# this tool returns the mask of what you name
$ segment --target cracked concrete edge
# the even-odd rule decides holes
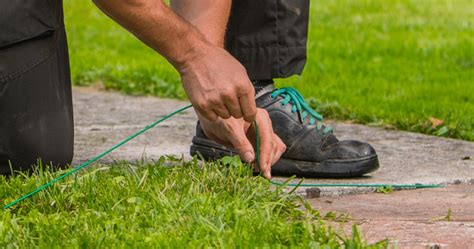
[[[344,182],[363,183],[414,184],[414,183],[450,185],[457,184],[474,184],[474,160],[461,160],[467,156],[474,158],[474,143],[470,142],[424,135],[416,133],[370,127],[357,124],[349,124],[330,120],[329,122],[334,128],[337,136],[342,139],[353,139],[366,141],[373,144],[379,154],[381,168],[367,177],[341,180],[333,179],[306,179],[306,183],[340,183]],[[147,125],[157,118],[187,104],[183,101],[151,97],[129,96],[113,92],[86,91],[75,88],[74,93],[76,136],[76,149],[75,162],[82,162],[109,147],[126,136]],[[195,127],[196,117],[193,111],[187,111],[149,131],[146,136],[139,137],[108,157],[103,162],[112,161],[116,159],[123,159],[133,162],[140,159],[144,152],[153,160],[164,154],[183,155],[185,159],[190,159],[189,148]],[[373,192],[376,188],[320,188],[320,196],[334,196]],[[304,195],[308,188],[301,187],[296,193]],[[276,181],[288,179],[276,177]]]
[[[376,187],[299,187],[294,193],[302,197],[310,199],[312,198],[327,197],[336,197],[348,195],[352,195],[373,193],[377,192],[378,188]],[[442,188],[454,185],[474,185],[474,178],[464,181],[453,181],[449,182],[437,183]],[[411,190],[415,190],[415,188],[393,188],[393,191]],[[286,187],[287,189],[291,189],[293,187]],[[426,189],[431,189],[429,188],[423,188]]]

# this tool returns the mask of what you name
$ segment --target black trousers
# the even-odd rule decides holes
[[[71,162],[73,154],[73,121],[71,87],[68,52],[63,20],[62,0],[34,0],[22,1],[0,0],[0,174],[9,174],[13,171],[31,169],[39,159],[44,163],[57,167],[65,167]],[[234,0],[226,37],[226,49],[245,66],[251,80],[279,78],[301,73],[306,61],[306,44],[308,24],[309,0]]]
[[[301,74],[306,61],[306,48],[308,28],[309,10],[310,0],[234,0],[233,3],[226,36],[226,49],[245,66],[251,80],[261,80],[277,78],[284,78],[296,74]]]
[[[71,87],[68,52],[62,16],[62,2],[58,0],[36,0],[20,1],[0,0],[0,170],[0,174],[8,175],[13,171],[26,171],[40,159],[44,165],[48,164],[54,167],[62,167],[71,162],[73,153],[73,121]]]

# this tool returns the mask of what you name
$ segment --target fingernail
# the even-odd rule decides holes
[[[265,175],[266,178],[270,180],[272,179],[272,177],[270,173],[268,171]]]
[[[271,174],[271,170],[267,170],[264,174],[267,179],[271,179],[272,178]]]
[[[271,179],[271,170],[268,166],[270,165],[267,163],[265,163],[263,169],[265,173],[264,174],[266,178]]]
[[[254,153],[250,151],[249,151],[245,153],[243,157],[243,160],[246,162],[250,162],[254,161]]]

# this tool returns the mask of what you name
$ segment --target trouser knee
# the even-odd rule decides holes
[[[55,170],[68,167],[72,160],[73,154],[73,135],[67,129],[60,133],[51,134],[48,130],[46,133],[38,131],[33,131],[27,132],[23,131],[15,132],[14,143],[9,145],[8,153],[0,156],[0,173],[6,175],[11,175],[12,173],[20,171],[25,172],[31,172],[40,167]]]

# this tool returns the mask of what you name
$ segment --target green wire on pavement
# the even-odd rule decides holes
[[[86,162],[77,167],[76,167],[60,176],[48,182],[34,190],[4,206],[4,209],[7,209],[28,198],[38,193],[57,182],[66,177],[77,172],[78,171],[86,167],[125,144],[136,137],[142,134],[164,121],[178,113],[190,108],[193,105],[188,105],[177,110],[169,114],[168,114],[149,125],[144,128],[136,133],[130,136],[123,140],[104,152],[95,156]]]
[[[397,189],[411,189],[432,188],[436,188],[443,187],[442,185],[434,184],[422,184],[418,183],[414,184],[363,184],[336,184],[338,183],[332,184],[329,183],[325,184],[320,184],[306,183],[308,184],[300,183],[286,183],[275,181],[271,181],[272,184],[277,185],[285,186],[306,187],[355,187],[374,188],[389,187]]]
[[[126,138],[109,149],[95,156],[86,162],[54,179],[48,182],[34,190],[7,204],[2,208],[7,209],[40,192],[66,177],[90,165],[128,142],[138,136],[146,132],[160,123],[181,112],[192,107],[192,105],[187,105],[168,114],[137,132]],[[269,181],[274,185],[284,186],[309,187],[362,187],[375,188],[382,187],[405,188],[432,188],[443,187],[440,185],[410,184],[310,184],[312,183],[306,184],[301,183],[296,184],[292,183],[286,183],[275,181]],[[260,164],[260,140],[258,124],[254,121],[253,123],[256,133],[256,159],[259,166]]]
[[[360,187],[371,188],[390,187],[398,189],[431,188],[435,188],[442,187],[441,185],[431,184],[422,184],[416,183],[418,184],[322,184],[308,183],[304,184],[301,180],[300,183],[287,183],[276,181],[270,181],[274,185],[293,187]],[[259,127],[256,121],[254,121],[253,124],[255,130],[256,136],[256,160],[258,165],[261,165],[260,158],[260,146]]]

